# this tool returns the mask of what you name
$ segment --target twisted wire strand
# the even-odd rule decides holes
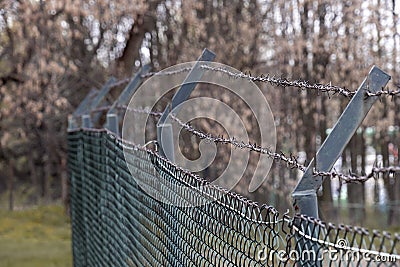
[[[127,77],[129,78],[124,78],[115,82],[110,85],[111,88],[126,84],[126,83],[130,82],[132,78],[131,78]]]
[[[210,133],[206,133],[200,130],[193,128],[190,124],[184,123],[178,118],[175,115],[171,114],[171,118],[187,131],[195,135],[201,139],[211,142],[218,143],[226,144],[230,144],[238,148],[242,149],[246,149],[266,155],[275,160],[281,161],[286,163],[287,167],[294,169],[298,169],[304,172],[306,168],[305,166],[299,163],[296,157],[292,155],[288,156],[282,152],[278,153],[274,152],[270,149],[265,147],[261,147],[260,145],[250,143],[246,143],[243,141],[236,140],[236,137],[225,138],[222,136],[215,136]]]
[[[225,138],[221,135],[219,136],[215,136],[210,133],[206,133],[200,130],[193,127],[189,124],[182,121],[176,116],[174,114],[170,114],[170,117],[180,126],[188,132],[198,137],[203,140],[210,142],[226,144],[230,144],[236,148],[245,149],[263,154],[265,154],[271,158],[275,160],[281,161],[285,163],[289,168],[294,169],[298,169],[304,172],[306,167],[298,162],[297,157],[293,155],[286,155],[282,152],[278,153],[274,152],[270,149],[256,144],[257,143],[245,143],[247,142],[237,140],[235,137]],[[153,112],[147,109],[143,109],[131,108],[124,106],[128,111],[139,113],[148,114],[154,116],[160,116],[163,114],[160,112]]]
[[[290,87],[298,88],[300,90],[309,90],[317,92],[319,97],[322,94],[327,94],[329,98],[333,95],[339,95],[351,99],[355,95],[355,91],[352,91],[344,87],[333,85],[331,83],[327,84],[319,83],[311,83],[310,81],[298,79],[294,80],[290,80],[289,78],[275,76],[268,74],[263,74],[254,76],[240,72],[236,73],[221,67],[214,67],[203,64],[199,68],[209,71],[219,72],[225,74],[234,79],[244,79],[255,82],[269,83],[269,84],[285,88]],[[400,95],[400,89],[398,86],[397,89],[380,90],[376,92],[367,91],[365,95],[366,98],[373,97],[382,97],[384,96],[393,98]],[[192,68],[190,67],[186,67],[172,71],[150,72],[142,76],[142,78],[149,78],[153,76],[164,76],[180,74],[185,72],[189,72]]]
[[[268,148],[260,146],[255,143],[248,143],[238,140],[234,137],[225,138],[222,135],[216,136],[210,133],[207,133],[195,128],[189,124],[182,121],[174,114],[170,114],[171,119],[188,132],[200,138],[209,142],[228,144],[240,149],[246,149],[255,152],[267,155],[268,157],[280,162],[284,162],[289,169],[297,169],[303,172],[308,168],[306,166],[298,162],[298,157],[292,154],[286,155],[282,152],[277,153]],[[364,175],[359,175],[349,172],[349,174],[345,174],[335,171],[337,170],[327,171],[319,171],[314,168],[313,171],[313,175],[316,176],[328,177],[332,179],[336,178],[345,183],[363,183],[371,179],[378,179],[380,175],[393,175],[400,172],[400,166],[396,166],[380,167],[374,166],[370,172]],[[148,114],[152,116],[161,116],[162,112],[153,112],[147,109],[139,109],[122,106],[129,111],[139,113]]]
[[[374,93],[372,92],[367,92],[366,95],[368,97],[379,96],[377,97],[383,96],[394,97],[400,95],[400,89],[396,89],[398,90],[381,90]]]
[[[141,76],[143,78],[148,78],[154,76],[165,76],[181,74],[181,73],[188,72],[192,70],[192,67],[184,67],[186,68],[181,68],[176,70],[170,71],[166,71],[152,72],[148,72],[148,73]]]
[[[206,70],[224,73],[229,76],[236,79],[240,78],[249,80],[255,82],[260,82],[269,83],[273,85],[282,87],[284,88],[289,87],[293,87],[298,88],[301,90],[310,90],[317,91],[319,96],[321,92],[322,93],[326,93],[329,97],[336,94],[343,96],[347,98],[352,98],[356,92],[343,87],[338,86],[330,84],[314,83],[314,84],[306,80],[291,80],[287,78],[272,76],[268,74],[262,74],[258,76],[253,76],[250,74],[246,74],[241,72],[237,73],[232,72],[224,68],[218,67],[213,67],[206,65],[201,65],[201,68]],[[374,97],[379,97],[383,96],[394,97],[400,95],[400,90],[399,85],[396,90],[389,89],[384,91],[382,87],[382,89],[376,92],[366,91],[365,98]]]
[[[294,87],[298,88],[302,90],[311,90],[316,91],[320,93],[334,94],[338,94],[348,98],[351,98],[356,93],[346,88],[333,85],[329,84],[325,84],[317,83],[313,84],[308,81],[304,80],[290,80],[286,78],[271,76],[268,74],[262,74],[258,76],[253,76],[250,74],[246,74],[241,72],[235,73],[224,68],[218,67],[213,67],[206,65],[201,65],[201,69],[223,73],[233,78],[238,79],[240,78],[255,82],[260,82],[267,83],[285,88],[288,87]]]
[[[350,174],[346,175],[342,173],[340,173],[335,170],[327,172],[322,172],[315,169],[313,171],[313,175],[316,176],[320,176],[327,177],[332,178],[330,179],[336,178],[343,182],[348,183],[363,183],[371,179],[378,179],[380,174],[381,175],[393,175],[397,173],[400,173],[400,166],[377,167],[373,167],[371,171],[365,175],[358,175],[350,172]]]

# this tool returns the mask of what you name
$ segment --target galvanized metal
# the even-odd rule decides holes
[[[301,180],[300,180],[292,194],[294,211],[297,214],[303,214],[315,218],[319,218],[318,210],[317,190],[322,186],[324,176],[314,176],[315,169],[321,172],[332,170],[331,169],[341,154],[355,132],[378,97],[370,97],[366,98],[367,92],[375,93],[384,88],[390,79],[390,76],[375,66],[371,70],[368,76],[363,82],[351,100],[328,136],[318,151],[315,158],[309,164]],[[314,252],[320,258],[321,253],[320,244],[315,244],[308,246],[300,242],[301,245],[297,248],[300,255],[306,250]],[[317,266],[322,266],[322,260],[314,263]],[[303,266],[305,261],[301,260],[297,266]],[[304,229],[309,226],[303,225]]]
[[[105,127],[119,136],[120,136],[119,123],[120,119],[119,117],[119,113],[117,108],[119,105],[124,106],[128,104],[132,96],[139,87],[143,81],[145,76],[150,70],[151,68],[149,64],[145,64],[140,70],[133,78],[121,93],[116,101],[111,106],[107,113]]]
[[[108,80],[96,95],[89,105],[89,108],[85,109],[85,110],[84,114],[88,116],[91,120],[91,125],[95,125],[99,119],[101,115],[101,113],[97,112],[98,113],[93,115],[93,118],[91,112],[97,108],[105,101],[105,98],[111,89],[116,80],[114,77],[113,77]]]
[[[119,105],[123,106],[128,104],[132,96],[136,91],[139,87],[145,78],[144,78],[146,74],[150,71],[151,67],[148,63],[139,70],[128,84],[121,93],[116,101],[113,103],[108,112],[108,114],[112,114],[117,112],[117,111],[116,107]]]
[[[89,115],[85,114],[86,115],[82,115],[82,128],[91,128],[92,126],[92,124],[91,119]]]
[[[112,86],[116,81],[117,80],[113,77],[111,77],[104,85],[91,103],[90,106],[90,110],[92,110],[99,107],[99,106],[104,99],[107,95],[112,87]]]
[[[159,121],[159,125],[165,122],[170,112],[176,115],[179,111],[179,105],[188,99],[188,98],[197,85],[197,81],[201,79],[205,71],[200,66],[206,62],[214,61],[216,54],[211,51],[205,48],[202,53],[202,54],[194,65],[192,69],[189,73],[184,81],[173,97],[171,106],[168,106],[165,110],[162,116]]]
[[[179,112],[180,104],[187,100],[192,92],[196,87],[197,83],[201,78],[205,71],[199,67],[206,62],[213,61],[216,56],[213,52],[205,48],[202,53],[202,54],[194,65],[179,89],[178,90],[173,97],[171,105],[167,106],[157,125],[157,138],[161,155],[167,157],[169,160],[174,161],[174,152],[172,127],[170,123],[165,123],[171,111],[175,115]]]
[[[86,96],[79,105],[75,111],[74,110],[73,116],[76,117],[80,116],[86,113],[90,108],[92,102],[98,94],[99,92],[99,90],[95,88],[92,88]]]
[[[112,132],[113,132],[118,136],[120,136],[119,125],[119,121],[118,114],[116,113],[110,113],[112,114],[107,114],[106,119],[106,128]]]
[[[351,100],[328,136],[316,154],[316,159],[313,159],[308,166],[302,178],[297,185],[293,193],[296,206],[296,200],[310,194],[316,196],[315,192],[319,189],[323,182],[323,177],[313,175],[314,167],[318,171],[329,171],[342,153],[345,147],[378,97],[365,97],[367,92],[376,92],[384,88],[390,79],[390,76],[375,66],[374,66]],[[301,210],[306,207],[298,207],[295,212],[306,214]],[[318,217],[317,211],[307,215]]]
[[[81,102],[78,106],[76,110],[68,117],[68,130],[72,130],[78,128],[77,118],[81,116],[85,113],[85,111],[89,109],[90,105],[90,104],[99,91],[97,89],[93,88],[92,88],[86,96]]]
[[[337,226],[303,215],[296,215],[292,217],[287,214],[281,214],[272,206],[258,204],[239,195],[208,183],[200,177],[181,168],[141,145],[130,144],[103,129],[86,129],[68,132],[68,164],[71,188],[72,233],[74,266],[210,266],[252,266],[256,267],[269,266],[293,266],[300,263],[300,256],[293,254],[293,249],[307,249],[318,245],[323,254],[322,266],[397,266],[400,262],[399,248],[400,236],[353,226]],[[142,186],[157,193],[158,198],[170,203],[191,203],[211,198],[216,200],[200,206],[183,208],[159,201],[146,194]],[[319,260],[308,249],[301,266],[318,266]],[[186,193],[173,185],[184,185],[193,189]],[[386,261],[374,261],[376,256]]]

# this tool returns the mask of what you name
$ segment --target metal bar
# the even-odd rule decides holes
[[[118,114],[113,113],[111,114],[107,114],[106,119],[106,124],[105,128],[116,134],[118,136],[120,135],[119,128],[119,123]]]
[[[146,64],[140,69],[129,83],[124,89],[121,93],[117,100],[115,101],[109,110],[108,113],[109,114],[115,113],[117,105],[125,105],[129,102],[131,97],[136,91],[139,87],[144,79],[143,76],[149,72],[151,68],[149,64]]]
[[[86,115],[82,115],[82,128],[92,128],[92,123],[90,117],[90,115],[84,114]]]
[[[74,117],[77,117],[83,115],[90,105],[94,98],[99,92],[100,91],[95,88],[92,88],[90,91],[82,101],[77,108],[73,114]]]
[[[98,90],[94,88],[93,87],[90,91],[81,102],[77,108],[73,113],[72,115],[69,115],[68,120],[68,130],[72,130],[78,128],[78,124],[76,120],[77,118],[78,117],[82,115],[88,108],[88,107],[96,94],[98,93]]]
[[[391,77],[374,65],[371,71],[347,106],[329,135],[326,139],[317,153],[316,158],[316,169],[319,171],[329,171],[342,153],[345,147],[378,97],[371,97],[365,98],[365,91],[376,92],[385,87]],[[314,158],[308,166],[302,178],[294,190],[294,194],[298,192],[304,192],[310,190],[315,191],[319,189],[323,182],[323,177],[314,177],[313,172],[314,162]]]
[[[216,56],[213,52],[205,48],[202,53],[202,54],[194,65],[189,73],[178,90],[173,97],[171,106],[167,106],[159,121],[157,125],[157,138],[161,155],[167,157],[170,161],[174,161],[174,151],[172,130],[172,126],[168,123],[166,121],[170,112],[174,114],[178,113],[180,108],[179,105],[188,99],[191,93],[195,88],[198,81],[206,71],[200,68],[201,64],[205,61],[209,62],[214,60]]]
[[[117,108],[118,105],[127,105],[130,100],[132,96],[143,82],[143,75],[147,74],[150,70],[150,65],[146,63],[141,69],[133,78],[129,83],[124,89],[118,98],[113,104],[107,113],[106,122],[105,127],[119,136],[120,135],[119,128],[119,114]]]
[[[68,115],[68,130],[72,130],[77,128],[77,124],[75,119],[72,115]]]
[[[322,185],[323,181],[323,177],[313,175],[314,165],[318,171],[330,171],[334,164],[342,153],[345,147],[359,126],[378,97],[365,97],[366,91],[376,92],[385,87],[391,77],[374,65],[369,73],[351,100],[328,136],[316,154],[316,158],[311,161],[306,170],[303,176],[292,193],[294,212],[297,214],[303,214],[311,217],[318,218],[318,210],[317,191]],[[320,253],[318,246],[315,244],[308,248]],[[323,262],[318,262],[319,267]],[[308,246],[299,246],[303,248]]]
[[[111,88],[111,85],[117,80],[113,77],[111,77],[103,86],[92,101],[91,100],[90,106],[87,110],[86,108],[84,114],[85,115],[89,116],[89,120],[91,115],[92,114],[90,114],[92,110],[98,107],[103,101],[105,97],[109,92]],[[94,117],[90,124],[91,126],[97,122],[100,116],[100,114],[96,114],[98,115]]]
[[[111,88],[111,85],[117,80],[113,77],[111,77],[103,86],[100,91],[92,102],[90,106],[90,110],[92,110],[98,107],[105,97],[109,92]]]

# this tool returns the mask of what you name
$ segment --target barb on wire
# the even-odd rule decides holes
[[[231,77],[236,79],[241,78],[249,80],[255,82],[260,82],[269,83],[276,86],[279,86],[284,88],[289,87],[293,87],[298,88],[301,90],[314,90],[320,93],[326,93],[330,97],[331,95],[338,94],[343,96],[347,98],[351,98],[355,95],[355,91],[351,91],[344,87],[335,86],[330,83],[329,84],[315,83],[313,84],[308,81],[304,80],[290,80],[286,78],[272,76],[268,74],[262,74],[258,76],[252,76],[251,74],[239,73],[235,73],[223,68],[219,67],[214,67],[206,65],[203,65],[200,67],[206,70],[220,72],[225,74]],[[367,91],[365,95],[366,98],[373,97],[378,97],[383,96],[394,97],[400,95],[400,89],[394,90],[385,90],[381,90],[374,92]]]
[[[242,78],[250,80],[256,82],[267,82],[274,85],[284,87],[296,87],[302,90],[315,90],[322,93],[335,94],[342,95],[350,99],[355,93],[345,88],[340,87],[336,86],[330,84],[326,85],[318,83],[314,84],[304,80],[294,80],[292,81],[286,78],[277,78],[273,76],[268,75],[252,76],[249,74],[239,73],[235,73],[223,68],[219,67],[214,67],[207,65],[201,65],[200,67],[205,70],[219,72],[226,74],[234,78]],[[163,76],[179,74],[184,72],[188,72],[193,68],[187,67],[171,71],[151,72],[141,76],[144,78],[148,78],[154,76]]]
[[[379,178],[379,174],[386,174],[390,175],[391,174],[393,175],[397,173],[400,173],[400,166],[390,166],[388,167],[373,167],[371,171],[368,174],[364,175],[358,175],[350,172],[349,175],[344,174],[340,173],[335,170],[327,172],[321,172],[314,169],[313,171],[313,175],[315,176],[319,176],[328,177],[332,179],[337,178],[341,181],[347,183],[363,183],[370,179],[375,179]]]
[[[396,90],[381,90],[374,93],[372,92],[366,92],[366,96],[368,97],[377,96],[389,96],[394,97],[400,95],[400,89]]]
[[[150,72],[141,76],[143,78],[148,78],[154,76],[164,76],[180,74],[182,73],[191,71],[192,67],[186,67],[184,68],[183,68],[171,71],[164,71],[154,72]]]
[[[291,80],[287,78],[274,76],[267,74],[263,74],[256,76],[254,76],[240,72],[236,73],[221,67],[214,67],[207,65],[202,65],[199,67],[205,70],[223,73],[233,78],[238,79],[240,78],[249,80],[255,82],[269,83],[273,85],[285,88],[288,87],[294,87],[303,90],[312,90],[321,93],[325,93],[329,96],[337,94],[350,99],[355,95],[355,91],[352,91],[344,87],[337,86],[332,84],[312,83],[306,80]],[[175,75],[191,71],[192,67],[183,67],[183,68],[170,71],[149,72],[141,76],[143,78],[149,78],[155,76],[162,76]],[[392,97],[392,98],[400,95],[400,89],[392,90],[391,89],[385,90],[383,89],[376,92],[367,91],[365,95],[366,98],[373,97],[379,97],[383,96]],[[111,84],[111,87],[115,87],[129,82],[131,78],[126,78]]]
[[[269,157],[277,161],[285,163],[288,168],[293,169],[297,169],[305,173],[306,168],[305,164],[298,163],[298,157],[291,154],[290,155],[286,155],[282,152],[277,153],[268,148],[262,147],[259,145],[237,140],[233,137],[225,138],[222,136],[215,136],[210,133],[206,133],[198,129],[196,129],[189,124],[182,121],[172,113],[170,118],[187,131],[203,140],[216,143],[229,144],[241,149],[245,149],[267,155]],[[391,174],[400,173],[400,166],[390,166],[388,167],[373,167],[370,173],[361,176],[350,172],[348,175],[340,173],[335,170],[325,172],[314,169],[312,174],[316,176],[328,177],[332,179],[336,178],[345,183],[363,183],[370,179],[377,179],[380,174]],[[138,113],[148,114],[152,116],[161,116],[162,112],[155,112],[148,109],[142,109],[132,108],[125,106],[120,106],[120,108],[124,108],[130,111]]]
[[[177,117],[171,113],[171,119],[179,124],[182,128],[198,137],[203,140],[216,143],[230,144],[236,147],[241,149],[245,149],[267,155],[274,160],[278,160],[285,163],[289,168],[294,169],[298,169],[304,172],[305,170],[305,166],[299,163],[296,156],[292,155],[288,156],[283,153],[284,152],[277,153],[268,148],[262,147],[259,145],[236,140],[234,137],[229,138],[225,138],[222,136],[215,136],[210,133],[206,133],[198,129],[193,128],[191,125],[183,122]],[[142,109],[132,108],[124,106],[120,106],[120,108],[126,108],[127,110],[132,112],[148,114],[154,116],[160,116],[163,114],[160,112],[154,112],[147,109]]]
[[[262,82],[285,88],[290,87],[298,88],[300,90],[312,90],[321,93],[325,93],[329,97],[336,94],[343,96],[350,99],[355,95],[355,91],[352,91],[344,87],[337,86],[332,84],[312,83],[306,80],[291,80],[287,78],[273,76],[269,74],[263,74],[256,76],[254,76],[240,72],[236,73],[221,67],[214,67],[207,65],[202,65],[199,67],[205,70],[217,72],[225,74],[233,78],[238,79],[240,78],[249,80],[255,82]],[[168,71],[149,72],[141,76],[143,78],[149,78],[155,76],[162,76],[175,75],[191,71],[192,67],[184,67],[179,69]],[[395,97],[400,96],[400,86],[395,90],[390,89],[386,90],[382,89],[376,92],[367,91],[364,98],[385,96],[394,98]],[[132,78],[124,78],[110,85],[113,88],[128,83]]]
[[[287,167],[293,169],[297,169],[305,173],[306,167],[298,162],[297,157],[292,155],[288,156],[282,152],[278,153],[274,152],[267,148],[264,148],[256,144],[246,143],[242,141],[239,141],[234,138],[230,138],[216,137],[209,133],[205,133],[199,130],[194,128],[188,124],[184,123],[175,116],[171,115],[172,119],[176,121],[179,125],[189,132],[197,136],[201,139],[203,139],[218,143],[230,144],[236,147],[268,155],[272,159],[281,161],[286,163]],[[374,167],[369,174],[363,176],[359,176],[351,173],[347,175],[340,173],[335,170],[327,172],[323,172],[316,170],[312,171],[314,176],[319,176],[328,177],[332,179],[337,178],[341,181],[348,183],[362,183],[370,179],[376,179],[379,174],[394,174],[400,172],[400,166],[391,166],[389,167]]]
[[[298,88],[302,90],[314,90],[318,92],[332,94],[338,94],[350,98],[356,93],[345,88],[340,87],[329,84],[323,84],[317,83],[313,84],[307,81],[303,80],[290,80],[286,78],[278,78],[274,76],[266,75],[253,76],[250,74],[239,73],[235,73],[224,68],[218,67],[214,67],[206,65],[201,65],[201,69],[202,68],[206,70],[220,72],[237,79],[240,78],[247,79],[254,82],[264,82],[269,83],[276,86],[285,87],[294,87]]]
[[[193,128],[190,124],[184,123],[178,118],[174,115],[171,115],[171,118],[179,124],[183,128],[187,131],[197,136],[201,139],[216,143],[230,144],[238,148],[243,149],[247,149],[250,151],[259,152],[257,153],[265,154],[271,158],[280,161],[285,162],[288,167],[292,169],[298,169],[304,172],[305,170],[305,166],[299,163],[296,157],[292,155],[286,156],[283,152],[277,153],[268,148],[262,147],[259,145],[236,140],[234,137],[229,138],[225,138],[222,136],[214,136],[209,133],[204,133],[203,131]]]

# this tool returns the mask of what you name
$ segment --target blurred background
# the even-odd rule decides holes
[[[165,0],[140,1],[80,0],[30,0],[22,1],[2,0],[0,4],[0,205],[3,215],[0,219],[0,240],[19,240],[13,231],[20,231],[22,238],[31,233],[33,239],[60,232],[58,242],[68,250],[69,229],[68,182],[66,155],[67,115],[71,114],[91,88],[99,88],[112,76],[122,79],[130,77],[143,65],[149,63],[155,71],[179,63],[197,59],[205,47],[217,53],[216,61],[253,75],[266,74],[292,79],[300,79],[314,83],[333,84],[355,91],[375,64],[393,77],[388,88],[398,90],[400,61],[400,4],[393,0],[348,1],[318,0],[189,0],[185,1]],[[347,98],[291,88],[280,88],[267,84],[258,84],[269,100],[277,128],[277,151],[299,156],[299,162],[310,161],[349,101]],[[400,178],[387,175],[363,184],[340,185],[338,181],[326,179],[320,201],[322,219],[338,223],[348,223],[383,229],[400,230]],[[399,166],[398,156],[400,116],[400,97],[382,97],[374,106],[335,166],[337,170],[345,172],[349,170],[359,174],[370,171],[373,165]],[[284,168],[275,163],[264,186],[252,194],[247,193],[248,175],[233,189],[260,203],[267,203],[284,212],[291,207],[289,196],[300,176],[297,171]],[[193,146],[186,153],[196,158],[198,140],[182,136],[184,147]],[[218,126],[206,120],[194,124],[207,132],[218,132]],[[222,170],[224,157],[205,173],[211,177]],[[14,251],[9,242],[0,242],[0,251]],[[226,97],[224,101],[240,108],[234,97]],[[26,218],[25,227],[15,227],[19,217]],[[201,92],[220,98],[224,97],[211,89]],[[250,116],[247,121],[250,130],[256,123]],[[41,228],[44,222],[51,222],[55,213],[54,224]],[[253,161],[249,161],[247,174],[251,174]],[[71,263],[68,259],[61,259],[58,265]],[[0,258],[6,257],[7,252],[0,252]],[[34,212],[25,209],[35,207]],[[52,227],[57,230],[46,233]],[[257,130],[253,137],[257,141]]]

